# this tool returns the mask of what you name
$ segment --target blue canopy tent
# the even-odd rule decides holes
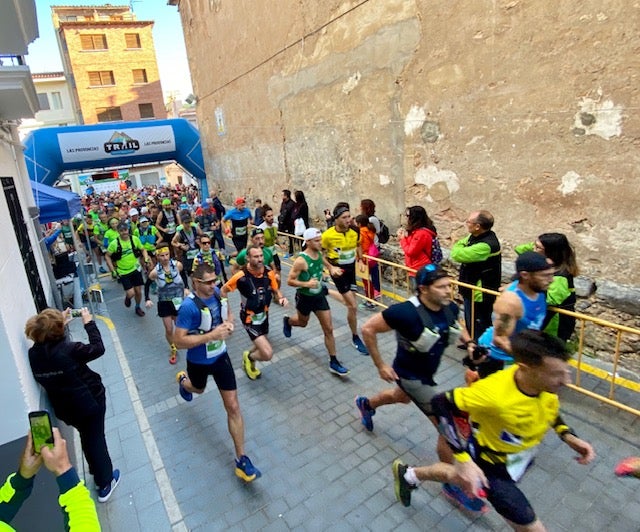
[[[81,212],[81,202],[78,194],[31,181],[30,183],[36,205],[39,209],[39,220],[41,224],[68,219]]]

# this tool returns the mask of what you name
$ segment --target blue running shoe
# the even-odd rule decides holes
[[[179,371],[176,375],[176,380],[179,385],[179,392],[181,396],[184,400],[188,402],[192,401],[193,397],[193,393],[189,392],[183,387],[182,383],[187,377],[186,371]]]
[[[283,320],[283,335],[288,338],[290,338],[292,333],[292,328],[289,322],[289,317],[284,315]]]
[[[101,503],[107,502],[107,501],[111,496],[113,492],[119,483],[120,479],[120,472],[118,469],[114,469],[112,479],[110,483],[106,486],[98,489],[98,501]]]
[[[442,491],[446,498],[455,505],[473,515],[479,516],[487,513],[489,509],[486,503],[482,499],[469,497],[464,493],[460,487],[451,484],[445,483]]]
[[[254,466],[249,458],[245,454],[239,458],[241,459],[235,461],[235,474],[240,478],[246,482],[251,482],[256,479],[261,477],[261,472]]]
[[[352,345],[356,348],[359,353],[365,356],[366,356],[370,355],[366,347],[358,335],[354,335],[352,338]]]
[[[329,369],[330,372],[339,376],[343,377],[349,374],[349,370],[345,367],[335,358],[330,360]]]
[[[373,431],[373,425],[372,416],[375,415],[376,411],[370,407],[369,401],[367,397],[363,396],[357,396],[355,399],[355,403],[360,413],[362,425],[369,431]]]

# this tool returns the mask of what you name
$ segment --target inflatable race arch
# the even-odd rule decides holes
[[[25,151],[25,160],[30,180],[52,186],[65,171],[77,171],[173,160],[198,180],[202,197],[208,197],[208,190],[199,133],[196,128],[185,119],[160,120],[133,122],[113,122],[90,125],[69,126],[37,129],[30,133],[24,141]]]

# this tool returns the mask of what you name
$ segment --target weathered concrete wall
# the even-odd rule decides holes
[[[548,1],[533,0],[454,2],[423,0],[318,1],[314,0],[182,0],[180,4],[211,188],[219,185],[226,199],[241,193],[278,204],[281,188],[301,189],[306,193],[313,217],[340,200],[375,199],[380,215],[394,228],[406,205],[423,204],[436,221],[444,245],[463,234],[467,211],[486,207],[496,215],[496,230],[506,250],[545,231],[564,231],[577,248],[579,262],[586,276],[639,286],[640,282],[637,205],[638,199],[639,89],[640,5],[620,0]]]

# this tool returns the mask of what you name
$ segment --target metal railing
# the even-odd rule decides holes
[[[627,336],[634,342],[640,342],[640,329],[624,326],[595,317],[554,307],[548,307],[555,312],[576,318],[576,330],[568,345],[574,349],[574,358],[569,362],[575,369],[575,381],[568,388],[606,404],[640,417],[640,409],[619,400],[616,395],[620,388],[631,392],[631,402],[640,401],[640,382],[631,378],[625,378],[619,375],[621,366],[622,346]],[[378,257],[372,257],[365,254],[363,259],[375,261],[381,283],[382,298],[377,300],[358,293],[359,297],[384,309],[394,302],[406,300],[412,294],[409,279],[414,270],[403,265]],[[603,370],[585,361],[590,357],[588,345],[589,336],[598,335],[612,338],[612,371]],[[453,294],[454,299],[460,286],[472,290],[472,297],[475,301],[476,293],[481,292],[499,296],[498,292],[460,282],[452,278]],[[606,393],[588,389],[585,385],[585,374],[596,378],[599,382],[608,384]],[[294,239],[294,251],[301,248],[302,238],[279,232],[280,237]],[[471,304],[471,322],[475,323],[474,314],[475,306]],[[603,329],[597,332],[596,327]]]

